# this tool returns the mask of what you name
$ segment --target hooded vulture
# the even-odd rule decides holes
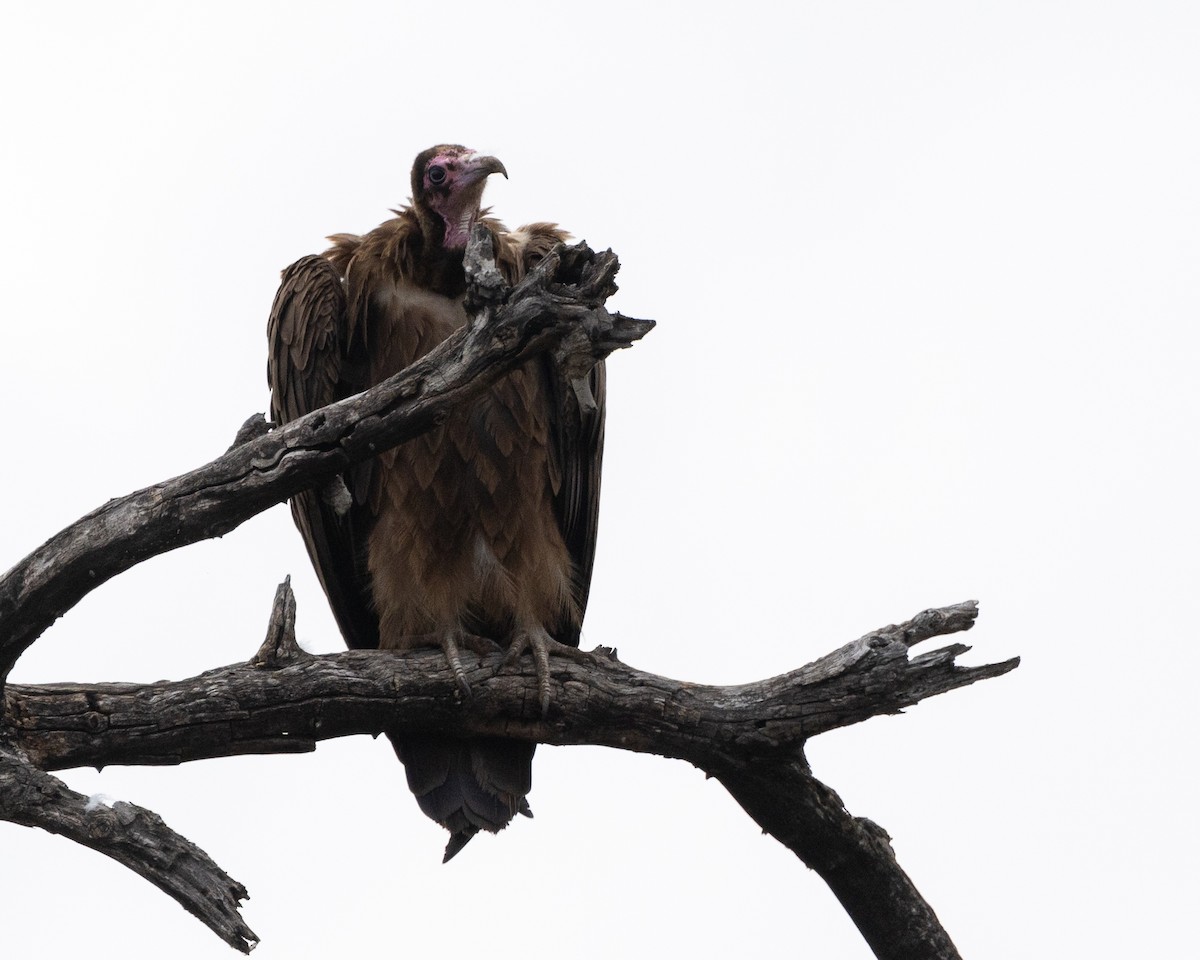
[[[459,649],[480,649],[481,638],[507,648],[506,663],[530,651],[537,667],[543,712],[549,703],[548,658],[552,650],[577,646],[590,583],[597,523],[605,396],[604,364],[571,383],[549,357],[531,359],[438,427],[345,474],[343,481],[292,498],[292,513],[348,646],[398,651],[429,644],[441,646],[460,686],[468,690]],[[465,323],[463,252],[477,221],[491,230],[499,270],[513,284],[568,235],[550,223],[534,223],[511,232],[479,208],[486,180],[493,173],[508,174],[500,161],[456,145],[440,145],[418,154],[411,172],[411,204],[365,235],[338,234],[322,257],[308,256],[286,269],[270,315],[268,375],[273,419],[280,425],[383,381],[422,356]],[[445,860],[457,853],[479,830],[499,831],[518,813],[527,814],[534,744],[514,740],[395,734],[391,738],[421,809],[451,832]]]

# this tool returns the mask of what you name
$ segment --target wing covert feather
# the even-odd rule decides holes
[[[575,567],[574,596],[582,618],[588,599],[597,537],[606,399],[606,374],[603,360],[598,362],[587,375],[571,382],[555,364],[549,360],[553,419],[551,431],[554,462],[560,479],[555,497],[555,508],[560,530]],[[579,628],[573,625],[555,636],[562,642],[578,646]]]
[[[284,270],[268,323],[268,376],[273,420],[280,426],[355,392],[346,347],[346,296],[341,276],[326,257],[306,256]],[[292,513],[347,644],[353,647],[378,647],[378,621],[370,605],[365,546],[369,519],[364,507],[349,502],[344,488],[337,490],[336,482],[319,489],[305,491],[291,498]]]
[[[541,366],[543,396],[548,397],[551,452],[548,481],[553,492],[556,519],[574,566],[573,593],[581,619],[588,601],[597,534],[604,431],[606,381],[603,361],[597,363],[587,375],[572,382],[552,358],[546,357]],[[554,248],[570,239],[570,235],[552,222],[527,223],[514,231],[506,231],[497,223],[490,220],[497,237],[497,262],[509,283],[516,283]],[[564,619],[552,633],[562,643],[579,645],[580,624]]]

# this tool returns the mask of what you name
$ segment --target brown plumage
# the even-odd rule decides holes
[[[600,363],[584,379],[570,383],[549,358],[537,358],[510,374],[467,408],[455,412],[439,427],[347,474],[343,481],[293,497],[291,509],[348,645],[399,650],[432,643],[442,646],[461,686],[466,686],[459,649],[482,637],[509,647],[510,658],[529,648],[535,657],[544,710],[548,701],[548,656],[559,644],[576,647],[587,597],[595,542],[604,413],[604,368]],[[270,318],[268,375],[274,419],[280,424],[382,381],[429,351],[465,322],[463,255],[472,224],[483,221],[493,234],[498,266],[511,284],[568,235],[550,223],[535,223],[511,232],[479,211],[484,182],[504,165],[455,145],[443,145],[421,152],[412,169],[412,203],[365,236],[338,234],[324,257],[306,257],[285,270]],[[480,829],[499,831],[519,812],[527,814],[533,745],[516,740],[392,737],[422,810],[451,831],[447,860]]]

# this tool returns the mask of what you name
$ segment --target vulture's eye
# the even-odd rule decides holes
[[[430,182],[435,185],[443,183],[446,178],[446,171],[444,167],[440,165],[433,165],[428,168],[427,173]]]

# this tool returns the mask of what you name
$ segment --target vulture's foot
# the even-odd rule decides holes
[[[440,645],[445,655],[458,687],[466,699],[470,699],[472,695],[470,685],[466,678],[465,671],[462,665],[459,650],[459,642],[463,637],[462,631],[452,630],[440,634]]]
[[[501,669],[514,665],[527,649],[533,657],[538,685],[540,710],[543,717],[547,715],[551,701],[550,678],[550,655],[554,655],[577,661],[586,661],[589,655],[575,647],[569,646],[554,639],[544,629],[539,626],[528,629],[517,630],[513,635],[508,649],[501,663]]]
[[[435,646],[441,649],[452,672],[457,686],[466,699],[470,699],[473,695],[461,660],[460,647],[464,647],[482,657],[496,652],[501,648],[494,641],[459,629],[452,629],[440,633],[427,635],[420,638],[427,646]]]

